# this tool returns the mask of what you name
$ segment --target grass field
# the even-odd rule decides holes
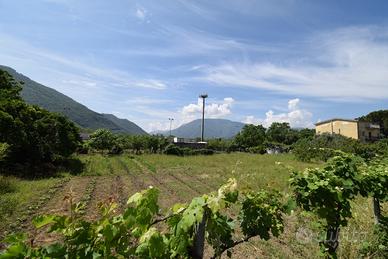
[[[242,153],[234,153],[209,156],[198,156],[180,157],[161,155],[142,155],[138,156],[126,155],[115,156],[83,155],[78,158],[85,164],[82,172],[76,176],[66,172],[59,173],[58,177],[36,180],[24,180],[13,178],[7,179],[12,187],[10,192],[0,195],[0,237],[11,231],[28,231],[33,235],[36,243],[48,242],[56,238],[35,230],[29,222],[34,215],[49,213],[67,213],[69,207],[63,197],[69,194],[73,196],[75,201],[83,201],[87,205],[85,217],[92,220],[98,217],[96,208],[98,203],[112,198],[116,200],[122,208],[130,195],[151,185],[161,190],[160,205],[165,209],[177,202],[186,202],[199,195],[214,191],[230,177],[234,177],[239,181],[240,190],[253,189],[276,189],[286,194],[289,192],[288,181],[290,172],[286,167],[290,166],[298,170],[308,167],[316,167],[321,165],[298,162],[290,155],[257,155]],[[314,258],[318,256],[317,227],[313,218],[305,213],[297,211],[293,214],[286,217],[286,225],[285,232],[281,237],[272,239],[267,242],[255,239],[234,249],[235,258],[245,257],[250,258]],[[370,202],[365,199],[359,198],[353,205],[355,209],[354,217],[348,227],[341,230],[340,256],[344,258],[358,258],[358,251],[363,241],[372,238],[373,215]]]

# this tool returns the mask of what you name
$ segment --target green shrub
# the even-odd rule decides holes
[[[264,154],[266,153],[266,149],[264,145],[260,145],[258,146],[252,147],[247,150],[251,153],[258,154]]]
[[[8,154],[9,148],[10,146],[6,143],[0,143],[0,162],[6,158]]]
[[[309,138],[301,139],[294,144],[292,151],[299,160],[304,161],[318,160],[322,161],[326,161],[335,155],[334,150],[340,150],[344,152],[354,154],[359,156],[367,160],[373,159],[377,153],[378,148],[373,144],[364,144],[357,140],[340,135],[334,134],[324,134]]]
[[[182,151],[184,156],[188,156],[193,155],[195,151],[192,149],[188,147],[181,148]]]
[[[214,154],[214,150],[210,149],[196,149],[198,150],[193,150],[192,154],[195,155],[212,155]]]
[[[171,155],[183,156],[184,154],[182,150],[182,149],[177,146],[173,144],[169,144],[168,147],[167,145],[164,151],[164,154]]]

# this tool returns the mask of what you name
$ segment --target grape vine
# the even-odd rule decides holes
[[[320,243],[324,253],[329,257],[336,258],[336,250],[339,244],[338,238],[340,227],[348,225],[348,221],[352,216],[351,201],[359,194],[365,197],[372,197],[374,202],[376,220],[377,224],[381,219],[379,200],[387,201],[388,193],[388,159],[384,159],[371,162],[367,165],[362,159],[356,156],[335,150],[336,155],[328,161],[323,168],[309,168],[302,172],[293,172],[290,182],[294,192],[297,204],[306,211],[314,212],[320,218],[324,220],[323,227],[326,231],[326,239]]]
[[[237,184],[235,178],[230,180],[216,192],[194,198],[189,204],[177,204],[172,207],[167,215],[161,217],[159,213],[158,198],[159,191],[152,187],[135,194],[128,199],[127,206],[122,214],[116,214],[117,204],[113,202],[101,206],[100,211],[101,215],[98,220],[90,222],[83,219],[82,214],[84,207],[83,203],[74,203],[70,200],[71,211],[70,215],[44,215],[34,218],[33,222],[37,229],[50,224],[49,231],[62,235],[61,241],[50,245],[34,247],[31,242],[27,243],[26,234],[9,236],[6,240],[8,246],[6,250],[0,254],[0,258],[40,258],[47,257],[92,258],[134,257],[143,258],[202,258],[205,242],[213,248],[214,253],[213,258],[219,258],[225,251],[230,256],[230,249],[256,236],[266,240],[273,236],[279,236],[283,229],[283,214],[287,209],[282,203],[281,194],[263,191],[240,194],[237,190]],[[239,207],[239,215],[233,219],[229,216],[232,204]],[[242,239],[236,240],[235,232],[238,226],[244,235]],[[164,223],[163,227],[157,226]]]

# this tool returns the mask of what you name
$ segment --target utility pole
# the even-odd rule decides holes
[[[209,96],[206,94],[202,94],[198,97],[202,98],[203,102],[202,111],[202,115],[201,132],[201,142],[204,142],[204,126],[205,120],[204,122],[205,112],[205,99]]]
[[[170,122],[170,133],[169,135],[171,138],[172,134],[171,136],[172,123],[174,119],[172,118],[168,118],[168,119]]]

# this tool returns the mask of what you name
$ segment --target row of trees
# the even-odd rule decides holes
[[[56,160],[70,156],[76,149],[80,143],[79,133],[76,125],[64,117],[58,114],[49,112],[41,108],[25,103],[20,94],[22,87],[21,83],[17,82],[8,72],[0,69],[0,167],[1,171],[14,171],[19,168],[18,172],[26,173],[26,171],[32,172],[35,170],[26,170],[26,168],[34,169],[43,164],[47,164],[55,162]]]
[[[82,151],[87,152],[90,148],[98,151],[102,152],[106,151],[112,154],[119,154],[126,150],[131,150],[135,153],[138,154],[142,152],[156,153],[161,152],[168,146],[169,142],[168,138],[158,135],[159,136],[147,135],[134,135],[114,134],[108,130],[104,129],[97,129],[94,133],[90,135],[90,139],[85,142]]]
[[[301,139],[314,137],[315,133],[315,130],[309,129],[292,129],[288,123],[283,123],[275,122],[267,129],[261,125],[245,125],[242,129],[234,138],[229,140],[219,139],[212,139],[208,141],[209,148],[215,150],[231,152],[235,151],[239,151],[255,153],[265,153],[267,148],[275,148],[283,150],[289,150],[294,143]]]

